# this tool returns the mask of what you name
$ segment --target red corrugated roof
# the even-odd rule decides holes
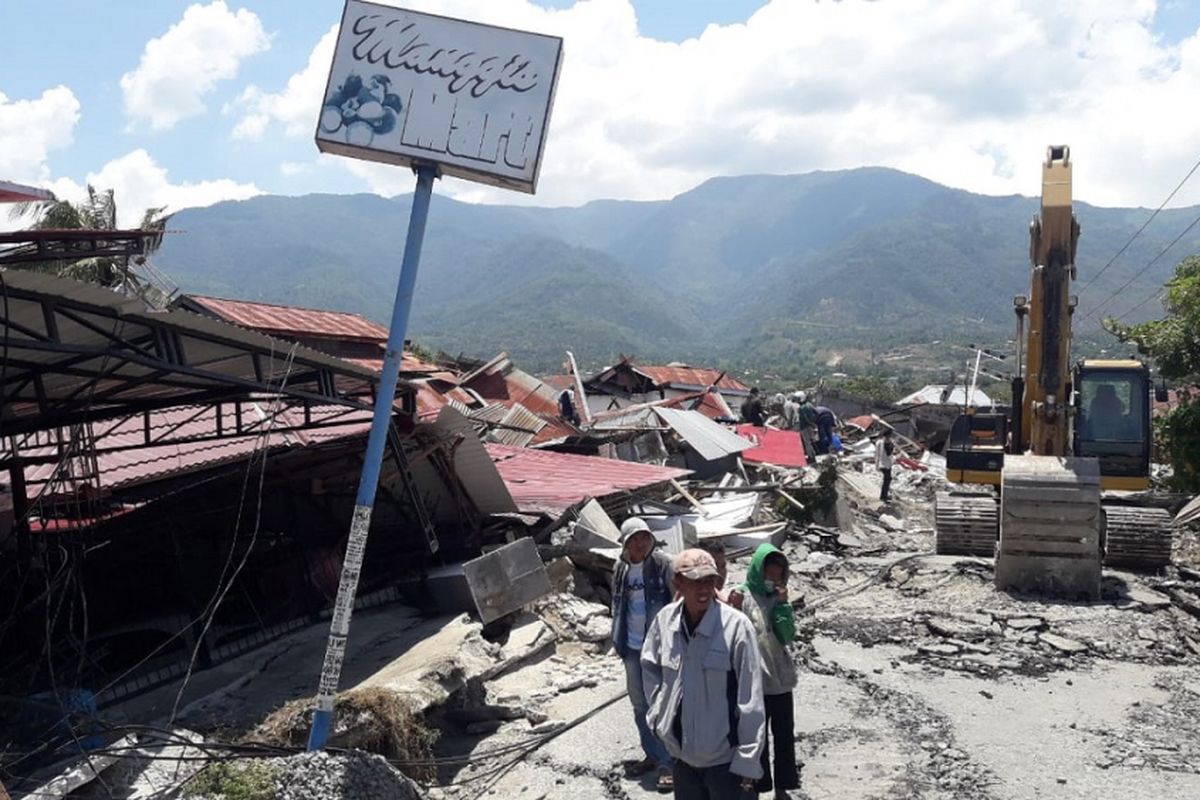
[[[101,488],[108,489],[151,482],[173,475],[191,472],[246,458],[261,446],[258,433],[221,440],[177,443],[98,453],[97,460]],[[214,409],[208,408],[198,417],[199,407],[176,407],[151,412],[151,437],[168,434],[175,438],[210,435],[215,426]],[[269,434],[269,447],[301,447],[368,432],[370,425],[371,411],[353,411],[340,418],[345,421],[344,425],[307,431],[273,432]],[[143,442],[145,435],[142,417],[115,422],[93,423],[94,445],[99,450],[121,447],[135,447]],[[55,463],[26,466],[26,482],[39,484],[30,494],[38,492],[42,482],[50,479],[56,468]],[[279,425],[300,425],[303,419],[302,411],[287,410],[279,415]],[[343,407],[314,407],[311,414],[314,421],[344,412]],[[226,429],[234,429],[235,417],[231,406],[225,406],[223,416]],[[243,418],[248,422],[255,418],[251,404],[244,404]]]
[[[736,428],[739,435],[756,442],[756,447],[742,452],[741,457],[745,462],[762,463],[785,467],[801,468],[807,465],[807,459],[802,446],[799,432],[758,427],[746,423]]]
[[[560,392],[566,390],[575,390],[575,378],[571,375],[551,375],[542,377],[541,380],[547,385]]]
[[[697,392],[692,394],[666,400],[653,404],[660,407],[673,408],[698,411],[710,419],[730,419],[736,417],[722,395],[717,392]]]
[[[388,329],[357,314],[202,296],[190,295],[190,299],[222,318],[236,325],[261,331],[289,335],[293,338],[304,336],[385,343],[388,336]]]
[[[718,388],[736,391],[749,391],[749,387],[727,374],[718,381],[717,379],[721,374],[720,370],[686,365],[646,365],[636,364],[632,367],[652,379],[656,384],[667,385],[707,387],[715,384]]]
[[[590,498],[600,499],[618,492],[646,488],[688,475],[689,471],[595,457],[559,453],[487,443],[486,448],[521,513],[544,513],[556,518],[569,508]]]

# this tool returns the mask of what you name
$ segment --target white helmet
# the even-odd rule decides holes
[[[802,403],[806,402],[807,398],[807,394],[802,390],[794,392],[793,397],[797,402]]]

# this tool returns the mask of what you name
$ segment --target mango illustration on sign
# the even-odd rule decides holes
[[[420,164],[436,166],[439,174],[534,193],[562,58],[562,38],[422,13],[361,0],[347,0],[321,107],[315,140],[322,152],[401,166]]]
[[[330,93],[326,100],[320,122],[321,131],[328,134],[334,134],[344,130],[345,141],[351,144],[370,145],[376,135],[388,134],[395,128],[397,117],[403,106],[399,96],[388,91],[392,81],[385,75],[379,74],[372,76],[366,83],[357,73],[350,73],[342,83]]]

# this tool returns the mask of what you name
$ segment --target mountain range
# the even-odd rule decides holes
[[[794,367],[830,363],[830,354],[852,353],[865,360],[905,346],[947,342],[1001,343],[1013,336],[1012,295],[1028,292],[1028,223],[1037,210],[1037,198],[981,196],[888,168],[863,168],[844,171],[714,178],[668,201],[603,201],[567,208],[464,204],[436,194],[432,203],[409,334],[426,347],[480,357],[506,349],[527,369],[557,371],[568,347],[591,367],[610,362],[621,352],[650,360],[680,360],[724,366]],[[310,195],[299,197],[264,196],[178,212],[156,261],[186,292],[357,312],[384,323],[389,318],[412,196]],[[1200,233],[1187,235],[1164,256],[1148,265],[1199,213],[1196,208],[1166,210],[1106,269],[1101,269],[1151,215],[1148,209],[1098,207],[1076,202],[1082,232],[1077,260],[1081,340],[1102,341],[1096,319],[1124,313],[1159,288],[1181,258],[1200,247]],[[1130,321],[1160,312],[1157,302],[1147,302]],[[1088,312],[1115,294],[1099,315]]]

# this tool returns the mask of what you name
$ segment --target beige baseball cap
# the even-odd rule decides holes
[[[673,566],[674,573],[693,580],[698,580],[710,576],[715,577],[720,575],[713,556],[706,551],[694,548],[684,550],[675,556]]]

